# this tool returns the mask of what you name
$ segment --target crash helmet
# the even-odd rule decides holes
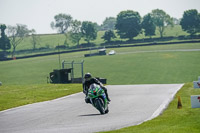
[[[89,73],[86,73],[84,77],[86,81],[90,80],[92,77],[93,76]]]

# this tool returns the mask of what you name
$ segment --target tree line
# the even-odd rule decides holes
[[[101,26],[95,23],[88,21],[84,21],[82,22],[77,20],[73,20],[72,16],[68,14],[61,13],[54,16],[54,21],[51,22],[50,25],[52,29],[57,30],[57,32],[66,36],[66,40],[65,40],[64,44],[67,44],[68,37],[75,44],[78,46],[82,37],[89,44],[93,40],[97,39],[97,32],[104,29],[105,33],[102,37],[106,42],[110,42],[112,38],[116,37],[114,30],[116,30],[116,32],[120,37],[122,39],[127,39],[132,40],[141,33],[145,33],[145,36],[149,36],[151,38],[155,33],[157,26],[161,39],[166,27],[170,25],[171,27],[175,24],[180,23],[182,29],[191,35],[195,35],[195,34],[200,32],[200,13],[195,9],[188,10],[184,12],[183,16],[180,21],[176,19],[171,17],[164,11],[160,9],[155,9],[151,11],[153,12],[147,14],[143,17],[140,16],[139,12],[131,10],[122,11],[118,14],[116,18],[114,17],[110,17],[106,18]],[[31,35],[32,39],[33,49],[35,49],[35,45],[39,42],[39,38],[36,34],[35,29],[29,30],[26,25],[18,24],[15,26],[6,26],[5,24],[1,24],[0,26],[1,32],[0,43],[0,47],[4,52],[4,53],[12,47],[12,58],[14,55],[17,47],[26,36]],[[7,35],[4,33],[7,27]]]

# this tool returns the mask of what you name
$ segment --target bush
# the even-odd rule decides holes
[[[66,49],[68,47],[64,45],[58,45],[60,46],[56,46],[55,49]]]

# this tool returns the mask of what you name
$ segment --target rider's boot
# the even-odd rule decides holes
[[[108,101],[109,103],[111,101],[109,97],[108,96],[107,90],[105,93]]]
[[[111,101],[108,95],[107,90],[105,87],[102,87],[106,95],[108,102],[110,102]]]

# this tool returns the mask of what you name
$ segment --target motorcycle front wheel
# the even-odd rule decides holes
[[[97,98],[99,99],[96,99],[95,103],[96,101],[96,107],[99,111],[101,114],[105,114],[106,113],[104,107],[104,102],[102,98]]]

